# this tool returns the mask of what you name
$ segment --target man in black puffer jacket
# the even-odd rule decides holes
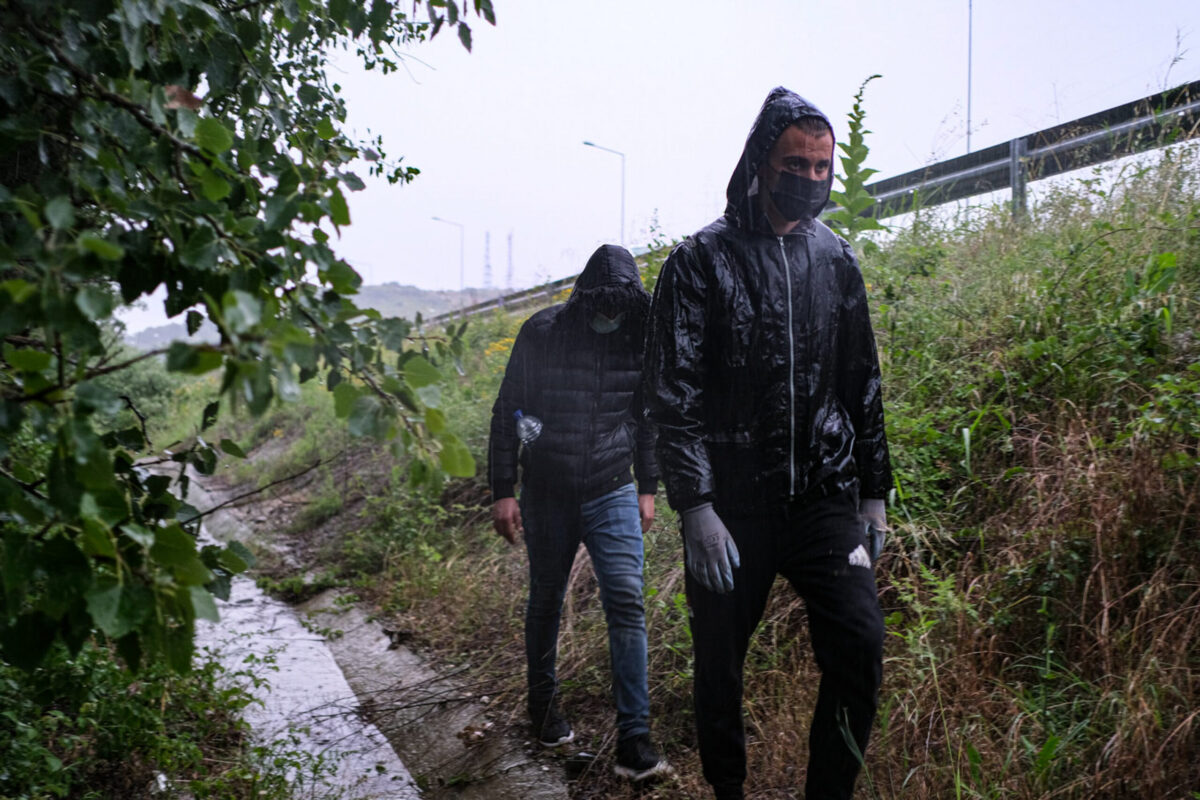
[[[812,722],[806,800],[851,797],[875,713],[882,672],[883,626],[872,566],[887,527],[883,503],[891,485],[878,364],[864,284],[852,248],[816,218],[828,200],[832,179],[833,133],[826,116],[796,94],[779,87],[767,96],[728,187],[726,214],[679,245],[664,265],[654,296],[645,371],[648,414],[658,429],[658,456],[670,504],[681,514],[695,659],[695,700],[699,747],[705,776],[721,800],[743,798],[746,758],[742,715],[743,665],[749,639],[761,617],[777,573],[783,575],[805,600],[815,656],[822,676]]]
[[[650,741],[646,635],[643,605],[643,534],[653,520],[658,474],[654,457],[654,434],[642,411],[640,384],[646,318],[650,302],[631,254],[623,248],[605,244],[593,253],[566,303],[539,311],[526,321],[517,336],[492,415],[489,449],[489,473],[495,530],[513,544],[522,529],[529,557],[530,590],[525,626],[530,716],[539,741],[550,748],[573,740],[574,732],[558,708],[555,666],[560,613],[571,568],[581,540],[590,553],[606,616],[618,727],[617,774],[639,781],[670,770]],[[519,505],[514,497],[520,463],[522,488]]]

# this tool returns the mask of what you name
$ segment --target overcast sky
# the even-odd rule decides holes
[[[663,237],[679,239],[715,218],[724,208],[724,188],[767,90],[781,84],[803,95],[829,115],[840,140],[856,89],[867,76],[880,73],[865,93],[871,165],[883,178],[966,152],[968,73],[968,0],[875,1],[743,0],[495,0],[496,27],[471,16],[475,48],[467,54],[451,32],[412,49],[403,71],[384,77],[341,60],[336,80],[344,87],[351,131],[383,135],[390,155],[422,170],[408,187],[376,183],[350,197],[351,221],[336,248],[370,283],[398,282],[428,288],[523,287],[578,272],[597,245],[621,240],[621,158],[582,144],[585,139],[625,153],[625,244],[632,248],[648,243],[655,219]],[[1196,0],[1089,0],[974,0],[971,96],[972,151],[1200,78],[1200,3]],[[460,278],[459,229],[434,215],[463,225],[463,273]]]

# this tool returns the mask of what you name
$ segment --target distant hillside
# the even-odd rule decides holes
[[[363,285],[354,299],[358,307],[375,309],[387,317],[403,317],[411,320],[419,313],[426,318],[502,295],[504,290],[469,288],[462,290],[430,290],[390,282],[380,285]],[[184,322],[173,322],[163,325],[146,328],[125,337],[129,345],[143,351],[164,347],[174,340],[186,340],[215,343],[219,341],[219,331],[206,319],[194,337],[188,337]]]
[[[380,285],[365,285],[360,287],[356,300],[357,306],[374,308],[384,315],[413,319],[418,312],[426,318],[463,306],[467,306],[504,294],[501,289],[489,289],[467,288],[461,292],[457,290],[429,290],[390,282]]]
[[[185,323],[181,322],[172,322],[162,325],[145,328],[135,333],[126,333],[125,340],[132,347],[142,351],[148,351],[168,346],[174,340],[185,340],[197,342],[217,343],[220,339],[219,332],[215,326],[206,319],[193,337],[188,336]]]

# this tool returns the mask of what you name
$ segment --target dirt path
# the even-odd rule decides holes
[[[348,800],[406,800],[417,797],[474,800],[565,800],[568,796],[562,762],[544,758],[535,744],[503,735],[488,717],[487,699],[476,696],[454,675],[440,674],[413,651],[393,640],[340,590],[330,590],[295,608],[268,597],[248,578],[238,578],[228,603],[220,603],[221,623],[198,630],[198,646],[214,647],[231,669],[238,669],[247,657],[273,660],[276,670],[262,673],[270,682],[261,707],[246,715],[261,742],[285,741],[319,757],[331,773],[323,776],[295,776],[311,790],[304,797],[342,797]],[[225,508],[205,518],[206,533],[218,540],[254,541],[254,532],[239,509]],[[201,510],[219,505],[227,496],[194,480],[188,500]]]

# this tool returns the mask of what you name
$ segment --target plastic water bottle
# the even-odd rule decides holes
[[[536,417],[530,415],[526,415],[519,409],[514,412],[517,437],[521,443],[527,447],[540,436],[543,426],[541,420]]]

